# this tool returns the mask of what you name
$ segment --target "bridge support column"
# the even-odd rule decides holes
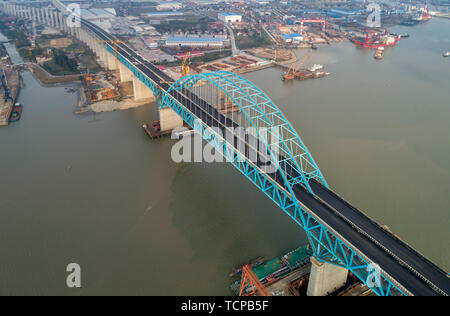
[[[32,10],[32,15],[33,21],[37,22],[38,20],[37,12],[37,8],[35,7],[33,7]]]
[[[133,75],[133,86],[134,100],[136,101],[145,99],[149,99],[149,102],[152,102],[156,100],[156,99],[152,91],[143,83],[137,78]]]
[[[109,53],[106,49],[103,43],[99,42],[98,43],[98,52],[99,62],[104,68],[108,68],[108,58],[107,56]]]
[[[181,117],[175,113],[172,109],[168,108],[159,109],[160,124],[161,128],[162,131],[166,131],[177,128],[178,127],[182,127],[183,125],[183,121]]]
[[[126,82],[133,81],[134,76],[132,72],[126,66],[121,63],[119,63],[120,77],[120,81],[122,82]]]
[[[107,67],[110,70],[116,70],[115,57],[112,53],[110,53],[105,47],[106,55],[105,53],[106,61],[105,59]],[[139,81],[138,79],[139,83],[143,84]],[[144,88],[148,89],[147,87]]]
[[[307,296],[323,296],[327,295],[344,286],[347,280],[348,270],[331,264],[318,261],[315,257],[311,257],[311,271],[307,291]]]
[[[50,17],[49,12],[49,8],[44,8],[44,16],[45,24],[49,26],[51,25]]]

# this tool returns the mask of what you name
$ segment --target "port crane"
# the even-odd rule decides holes
[[[258,291],[259,292],[261,296],[270,296],[269,292],[267,290],[257,277],[248,264],[245,264],[242,268],[242,275],[239,296],[246,296],[251,295],[257,292]],[[251,288],[251,292],[245,292],[245,290],[249,285]]]
[[[304,36],[303,35],[304,31],[304,23],[321,23],[322,25],[322,31],[325,31],[326,26],[328,25],[328,21],[324,19],[303,19],[303,17],[300,21],[300,35]]]
[[[294,79],[300,68],[305,62],[310,55],[311,54],[311,50],[308,50],[307,54],[304,56],[296,68],[296,64],[297,60],[295,60],[289,68],[287,72],[283,73],[282,78],[283,81],[288,81]]]

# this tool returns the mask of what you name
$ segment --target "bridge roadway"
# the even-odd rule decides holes
[[[404,287],[413,295],[429,296],[440,295],[450,295],[450,280],[445,272],[431,262],[391,233],[387,231],[354,207],[333,192],[314,180],[310,180],[310,185],[316,197],[309,193],[304,187],[299,184],[294,187],[296,198],[316,217],[322,220],[333,231],[341,236],[373,262],[379,265],[382,270]],[[214,107],[187,91],[180,93],[176,91],[170,91],[171,95],[204,122],[210,126],[217,126],[222,128],[237,125],[218,111]],[[137,68],[157,84],[164,91],[168,90],[174,80],[127,46],[123,44],[118,44],[118,53],[128,60]],[[83,20],[83,24],[100,38],[104,40],[113,40],[113,36],[89,22]],[[296,177],[296,171],[292,170],[289,173],[291,177]],[[282,179],[273,174],[269,176],[273,179]],[[286,186],[281,180],[277,180],[281,186]]]

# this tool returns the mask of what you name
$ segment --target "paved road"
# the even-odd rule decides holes
[[[354,207],[316,181],[311,181],[310,185],[316,196],[312,195],[300,185],[294,186],[294,192],[298,200],[302,202],[315,217],[324,221],[330,228],[348,241],[373,262],[377,264],[389,275],[414,295],[450,295],[450,281],[445,272],[440,269],[413,249],[408,246],[392,234],[385,230]],[[228,127],[237,125],[206,102],[188,91],[171,91],[171,95],[206,124],[224,129]],[[165,91],[169,89],[173,79],[125,45],[120,44],[118,48],[120,54],[132,63]],[[112,36],[88,22],[82,22],[101,38],[107,40],[112,40]],[[271,177],[282,186],[285,186],[279,174],[272,174]],[[299,176],[293,169],[287,172],[292,177]]]

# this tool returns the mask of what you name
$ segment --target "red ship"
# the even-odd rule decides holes
[[[360,39],[356,39],[352,42],[355,44],[366,48],[375,49],[382,47],[396,46],[397,42],[401,39],[401,36],[396,36],[387,34],[387,29],[384,33],[380,34],[379,34],[374,31],[370,31],[366,32],[366,35],[365,40],[361,38]],[[371,36],[369,35],[371,33],[376,35]]]

